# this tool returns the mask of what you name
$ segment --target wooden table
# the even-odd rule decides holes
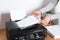
[[[2,30],[0,30],[0,40],[7,40],[6,37],[6,30],[4,29]]]
[[[55,39],[51,37],[49,37],[51,36],[47,34],[47,38],[46,36],[45,40],[60,40],[60,38],[56,39]]]

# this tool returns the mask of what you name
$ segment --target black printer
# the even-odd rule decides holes
[[[15,22],[11,21],[12,22],[7,22],[6,25],[7,34],[6,32],[7,36],[7,40],[45,40],[45,38],[47,35],[47,29],[43,26],[39,24],[35,24],[30,26],[31,27],[24,28],[26,29],[21,30]]]

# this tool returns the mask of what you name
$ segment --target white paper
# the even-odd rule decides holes
[[[49,3],[47,4],[49,5],[47,5],[43,8],[39,10],[43,12],[41,13],[45,13],[51,10],[57,5],[58,1],[59,0],[54,0],[53,2],[53,0]]]
[[[48,31],[48,32],[52,37],[56,39],[56,38],[60,38],[60,26],[56,25],[54,26],[46,27]]]
[[[10,11],[11,20],[14,21],[22,19],[27,15],[27,13],[25,9],[14,9]]]
[[[50,16],[51,18],[51,20],[58,19],[60,19],[60,13],[56,13],[56,14]]]
[[[39,21],[36,17],[32,16],[30,16],[20,21],[16,22],[18,26],[22,29],[26,28],[27,27],[35,24],[39,22]]]

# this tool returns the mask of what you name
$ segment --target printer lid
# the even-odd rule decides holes
[[[24,9],[12,9],[10,12],[11,21],[14,21],[23,19],[27,14],[26,10]]]

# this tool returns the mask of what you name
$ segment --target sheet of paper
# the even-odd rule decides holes
[[[53,8],[53,4],[51,3],[50,2],[47,6],[39,10],[43,11],[41,12],[44,13],[49,11]]]
[[[58,1],[59,0],[56,0],[52,1],[47,5],[43,8],[39,10],[43,12],[41,13],[43,13],[47,12],[51,10],[57,5]]]
[[[56,39],[56,38],[60,38],[60,26],[56,25],[54,26],[46,27],[48,31],[48,32],[52,37]]]
[[[27,27],[35,24],[39,22],[39,21],[36,17],[32,16],[28,16],[28,17],[20,21],[16,22],[18,26],[22,29],[27,28]]]
[[[14,9],[10,11],[11,20],[13,21],[23,19],[27,14],[26,10],[24,9]]]
[[[51,20],[58,19],[60,18],[60,13],[56,13],[56,14],[50,16],[51,18]]]

